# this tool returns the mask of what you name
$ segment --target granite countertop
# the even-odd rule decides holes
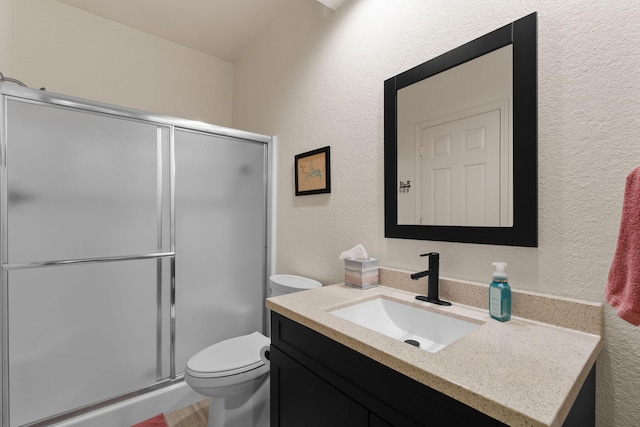
[[[502,323],[490,318],[485,307],[487,286],[448,279],[441,279],[440,297],[453,302],[453,306],[445,307],[415,300],[416,293],[407,291],[403,285],[411,283],[407,273],[394,270],[388,269],[384,274],[381,268],[380,282],[394,287],[380,286],[364,290],[339,284],[267,299],[268,308],[318,332],[395,370],[511,426],[560,426],[566,417],[583,383],[602,348],[602,305],[593,303],[532,293],[513,291],[512,320]],[[482,324],[475,330],[436,353],[430,353],[333,315],[330,311],[380,296]],[[462,298],[467,305],[458,302],[455,295],[467,295]],[[528,316],[519,318],[518,308]],[[478,301],[469,300],[476,293]]]

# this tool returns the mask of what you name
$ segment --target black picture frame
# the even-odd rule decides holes
[[[331,193],[330,145],[321,148],[296,155],[294,167],[295,173],[295,196]]]

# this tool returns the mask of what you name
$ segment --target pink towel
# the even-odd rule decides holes
[[[636,326],[640,326],[640,167],[636,167],[627,178],[623,205],[621,222],[618,240],[613,260],[611,265],[605,290],[605,297],[608,304],[617,309],[617,315],[624,320]]]

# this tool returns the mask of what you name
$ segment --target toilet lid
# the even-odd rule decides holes
[[[286,292],[292,292],[318,288],[322,286],[321,283],[313,279],[295,275],[280,274],[278,275],[272,275],[270,278],[271,286]]]
[[[187,367],[190,371],[195,373],[210,374],[241,370],[239,371],[254,369],[264,364],[260,357],[260,351],[262,347],[270,344],[270,339],[258,332],[253,332],[252,334],[231,338],[212,345],[197,353],[188,360]]]

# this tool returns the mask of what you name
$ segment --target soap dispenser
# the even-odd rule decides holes
[[[503,322],[508,321],[511,317],[511,289],[508,283],[508,278],[504,268],[508,265],[504,262],[494,262],[493,265],[497,268],[493,274],[493,280],[489,287],[489,313],[492,318]]]

